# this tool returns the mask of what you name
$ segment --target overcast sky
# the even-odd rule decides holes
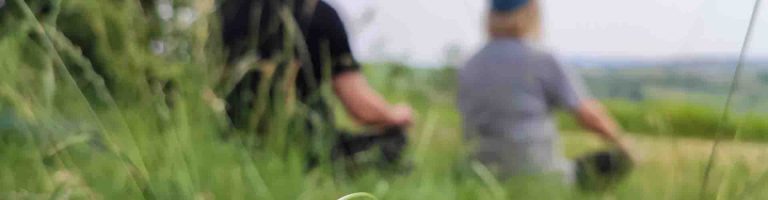
[[[735,55],[739,49],[746,30],[754,0],[543,0],[545,34],[544,45],[561,56],[620,57],[639,57],[660,58],[699,55]],[[396,59],[419,65],[435,65],[443,63],[446,48],[451,45],[459,45],[466,57],[485,42],[483,26],[487,0],[327,0],[341,12],[350,32],[355,52],[360,60]],[[750,56],[768,56],[768,3],[764,3],[761,7]]]

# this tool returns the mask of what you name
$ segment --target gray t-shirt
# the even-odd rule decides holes
[[[497,39],[489,42],[475,55],[468,62],[459,72],[459,82],[458,105],[464,121],[465,135],[471,140],[476,142],[476,154],[481,161],[499,164],[508,171],[546,171],[551,171],[562,167],[562,157],[557,144],[558,132],[551,112],[557,108],[572,110],[577,108],[582,100],[587,96],[581,80],[566,68],[558,63],[554,57],[547,53],[536,49],[519,40],[511,39]]]

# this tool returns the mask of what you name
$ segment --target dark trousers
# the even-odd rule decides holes
[[[633,167],[632,161],[622,152],[615,149],[610,150],[595,152],[584,156],[576,160],[576,173],[578,185],[582,190],[591,191],[604,191],[613,187],[626,177]]]
[[[402,153],[407,143],[407,138],[403,129],[399,128],[388,128],[380,132],[376,133],[358,134],[340,133],[335,145],[333,147],[331,156],[333,160],[343,159],[355,161],[355,156],[358,154],[369,151],[376,151],[380,154],[382,162],[392,164],[399,162]]]

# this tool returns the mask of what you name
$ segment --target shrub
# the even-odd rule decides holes
[[[657,100],[653,101],[637,102],[622,100],[605,100],[603,103],[616,120],[626,131],[638,134],[661,135],[706,138],[714,138],[718,136],[725,138],[734,138],[744,140],[768,140],[768,116],[757,114],[747,114],[731,113],[730,119],[721,122],[722,114],[719,108],[686,102]],[[561,129],[579,129],[574,120],[559,113]]]

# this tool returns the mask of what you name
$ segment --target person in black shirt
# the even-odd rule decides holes
[[[396,160],[405,144],[404,129],[408,127],[412,121],[412,109],[405,105],[390,105],[375,91],[370,87],[360,71],[360,64],[353,58],[345,28],[335,9],[323,1],[313,0],[296,0],[292,1],[278,0],[228,0],[223,2],[221,8],[223,23],[223,42],[229,50],[229,63],[234,65],[240,57],[256,54],[260,59],[268,59],[292,57],[300,63],[295,83],[299,100],[308,106],[311,112],[319,113],[327,124],[333,124],[332,114],[326,103],[319,97],[320,85],[325,81],[330,82],[335,94],[342,103],[346,111],[360,124],[380,128],[376,133],[354,135],[341,133],[334,149],[335,155],[348,156],[367,149],[378,144],[382,147],[387,160]],[[248,116],[251,111],[250,107],[255,99],[244,94],[257,91],[263,74],[257,72],[246,75],[227,98],[229,104],[228,113],[235,127],[247,125]],[[290,64],[285,64],[277,70],[286,70]],[[293,30],[298,30],[302,34],[291,34]]]

